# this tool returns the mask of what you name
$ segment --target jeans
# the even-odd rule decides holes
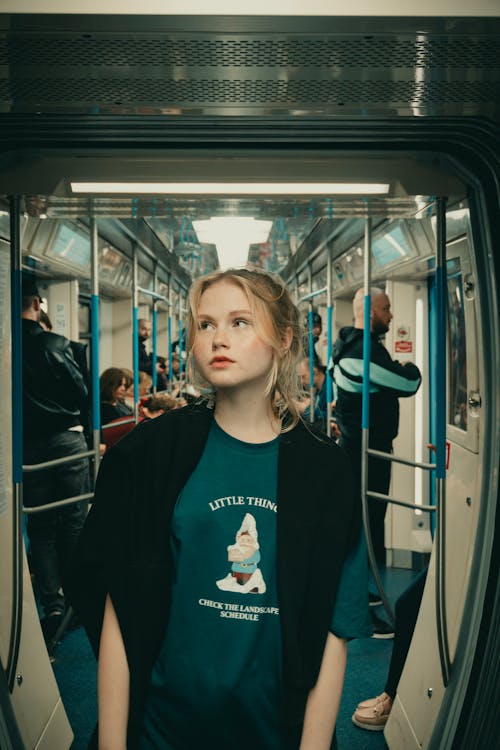
[[[31,564],[40,601],[46,615],[65,610],[64,585],[71,568],[73,554],[86,516],[88,503],[84,500],[64,507],[28,515],[27,530],[30,542]],[[35,507],[89,492],[89,466],[87,457],[72,462],[34,472],[25,473],[23,483],[23,502],[26,507]],[[38,441],[24,444],[24,464],[35,464],[86,451],[87,446],[82,433],[66,430]]]

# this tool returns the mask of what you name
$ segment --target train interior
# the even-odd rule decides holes
[[[392,643],[368,639],[351,643],[346,689],[338,724],[339,750],[484,748],[494,732],[491,719],[478,712],[495,702],[494,632],[498,618],[494,564],[498,452],[498,294],[494,234],[500,227],[498,184],[492,176],[500,163],[497,51],[500,19],[456,21],[458,32],[436,20],[429,38],[422,35],[420,54],[437,56],[443,39],[474,58],[478,89],[460,79],[456,59],[448,76],[421,79],[409,104],[388,103],[388,80],[369,94],[370,75],[355,83],[369,97],[365,119],[349,98],[347,68],[369,70],[373,44],[386,40],[385,55],[411,72],[402,44],[419,26],[414,19],[385,37],[381,19],[365,20],[354,62],[353,26],[319,35],[318,17],[299,29],[289,18],[286,38],[269,19],[241,25],[239,45],[226,20],[204,23],[195,44],[188,44],[195,27],[177,17],[173,21],[171,79],[159,82],[174,101],[185,83],[184,99],[161,113],[154,89],[154,59],[134,79],[137,89],[125,91],[116,54],[135,54],[136,74],[147,55],[160,55],[145,42],[160,43],[143,16],[136,47],[130,42],[130,22],[105,19],[102,30],[83,17],[81,34],[65,16],[18,18],[12,14],[2,33],[11,45],[11,94],[16,106],[4,104],[0,120],[6,136],[0,174],[0,272],[1,426],[0,565],[0,653],[6,677],[1,693],[6,748],[60,750],[85,748],[95,719],[95,665],[82,629],[67,632],[49,655],[45,647],[24,545],[16,549],[15,467],[12,458],[15,443],[12,369],[13,350],[10,275],[15,265],[12,247],[16,245],[21,269],[34,271],[54,331],[87,346],[88,366],[134,368],[134,315],[155,321],[155,351],[168,359],[171,342],[182,339],[187,319],[187,296],[191,280],[225,265],[253,265],[282,276],[298,304],[305,324],[312,304],[324,322],[316,350],[326,365],[341,326],[352,325],[352,297],[364,282],[366,255],[371,257],[371,282],[390,296],[394,318],[383,343],[395,360],[415,362],[425,376],[416,397],[401,400],[400,430],[393,451],[408,462],[393,463],[390,496],[414,507],[389,503],[385,524],[386,568],[382,581],[391,603],[426,564],[430,565],[416,627],[389,721],[383,732],[364,732],[350,723],[357,702],[382,691]],[[311,56],[331,54],[330,43],[338,44],[340,83],[345,83],[345,116],[332,137],[325,132],[340,98],[321,104],[318,75]],[[435,452],[438,431],[435,369],[442,354],[446,365],[446,501],[439,521]],[[238,63],[254,70],[252,85],[233,79],[223,102],[223,67],[234,54],[262,56],[276,79],[255,72],[255,61]],[[477,118],[476,144],[467,158],[442,140],[467,141],[467,117]],[[68,92],[91,58],[109,72],[86,77],[86,91]],[[292,70],[286,84],[297,89],[293,105],[278,97],[279,71]],[[439,328],[439,252],[444,253],[445,325]],[[34,65],[41,54],[55,57],[37,76]],[[76,67],[62,74],[73,41]],[[433,72],[445,64],[434,58],[418,69]],[[266,33],[280,42],[272,63]],[[13,621],[18,622],[17,652],[12,660]],[[463,714],[466,700],[478,710],[477,719]],[[22,40],[28,44],[29,62],[19,60]],[[435,134],[431,116],[441,117],[444,130]],[[448,93],[439,110],[437,86]],[[98,296],[98,331],[91,325]],[[448,664],[443,665],[443,622]],[[436,528],[444,531],[437,555]],[[491,691],[482,699],[480,684]],[[202,77],[211,65],[212,80]],[[170,125],[161,134],[163,116]],[[408,121],[422,119],[421,129]]]

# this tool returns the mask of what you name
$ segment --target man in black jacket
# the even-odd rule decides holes
[[[421,384],[420,370],[410,362],[400,363],[394,360],[378,338],[388,331],[392,316],[389,297],[380,289],[375,287],[370,290],[371,302],[370,389],[370,409],[369,440],[370,448],[388,453],[392,453],[392,443],[398,433],[399,423],[399,398],[413,396]],[[342,328],[332,350],[333,374],[336,391],[336,419],[341,432],[340,444],[349,453],[353,469],[355,487],[360,494],[361,476],[361,438],[363,359],[364,290],[360,288],[353,299],[354,326]],[[368,497],[369,522],[376,560],[379,566],[385,565],[384,523],[387,504]],[[391,462],[369,457],[368,490],[388,495],[391,473]],[[392,631],[383,632],[385,623],[374,618],[374,637],[392,637]],[[380,603],[377,597],[370,595],[371,604]]]
[[[151,322],[144,318],[139,318],[138,323],[139,361],[138,364],[138,370],[153,376],[153,355],[146,350],[145,343],[151,335]],[[156,365],[157,391],[167,390],[167,380],[165,359],[161,357],[157,357]]]
[[[70,342],[64,337],[44,330],[39,323],[41,299],[33,276],[24,274],[22,308],[23,354],[23,463],[28,466],[87,451],[82,427],[80,410],[87,397],[87,389],[82,374],[75,361]],[[42,624],[46,640],[50,640],[56,632],[65,611],[64,585],[76,544],[86,516],[87,501],[83,500],[60,508],[29,514],[27,528],[30,543],[31,563],[39,596],[45,615]],[[49,468],[24,474],[24,506],[37,507],[86,493],[88,489],[88,460],[84,458]]]

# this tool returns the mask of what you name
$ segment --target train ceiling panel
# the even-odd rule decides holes
[[[424,116],[478,116],[500,121],[500,19],[305,18],[112,16],[28,16],[3,14],[0,18],[0,113],[119,114],[161,115],[175,117],[182,115],[327,116],[343,117]]]

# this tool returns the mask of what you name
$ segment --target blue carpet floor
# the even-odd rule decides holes
[[[392,640],[377,640],[368,638],[350,642],[348,648],[348,663],[343,695],[337,725],[337,731],[339,750],[383,750],[386,746],[382,732],[372,732],[359,729],[352,724],[351,717],[358,702],[376,695],[383,691],[392,649]],[[93,730],[97,714],[96,687],[96,666],[92,651],[82,628],[67,633],[57,648],[53,667],[65,708],[75,736],[71,750],[85,750]],[[383,580],[392,605],[416,574],[412,571],[400,569],[389,569],[384,573]],[[383,615],[382,609],[377,613]]]

